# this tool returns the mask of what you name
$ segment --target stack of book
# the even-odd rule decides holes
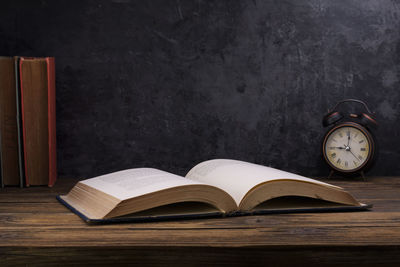
[[[2,186],[12,185],[17,186],[44,185],[53,186],[56,180],[57,173],[56,164],[55,98],[55,61],[53,57],[39,58],[15,57],[0,57],[0,178]]]

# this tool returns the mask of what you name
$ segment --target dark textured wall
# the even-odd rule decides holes
[[[321,125],[322,114],[340,99],[352,97],[367,101],[378,117],[380,128],[377,134],[380,144],[380,158],[371,174],[400,175],[399,103],[400,39],[400,1],[381,0],[243,1],[191,1],[181,0],[159,1],[131,1],[127,0],[101,1],[30,1],[2,0],[0,4],[0,55],[55,56],[57,65],[57,131],[59,176],[78,176],[87,177],[130,167],[151,166],[183,174],[196,163],[211,158],[235,158],[272,166],[306,175],[326,175],[328,171],[320,157],[320,139],[324,131]]]

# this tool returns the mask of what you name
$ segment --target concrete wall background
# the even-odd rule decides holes
[[[101,1],[37,1],[3,0],[0,4],[0,55],[55,56],[57,67],[57,131],[59,176],[89,177],[126,168],[146,166],[184,174],[196,163],[211,158],[234,158],[271,166],[305,175],[327,175],[328,170],[320,158],[320,141],[325,130],[321,124],[322,115],[339,100],[346,98],[364,99],[376,113],[380,126],[377,135],[380,146],[380,158],[369,174],[382,175],[400,175],[399,103],[400,39],[400,1],[374,0],[246,1],[185,1],[181,0],[159,1],[131,1],[127,0]]]

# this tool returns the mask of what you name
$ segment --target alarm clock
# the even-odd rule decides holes
[[[325,161],[331,169],[329,176],[330,178],[334,172],[344,175],[352,175],[360,173],[365,180],[364,171],[371,167],[375,159],[377,146],[375,138],[372,132],[373,128],[377,127],[377,122],[366,103],[360,100],[352,99],[346,99],[337,103],[331,111],[323,117],[323,127],[330,127],[325,134],[322,143],[322,153]],[[351,113],[345,114],[337,110],[338,106],[346,102],[362,104],[366,112],[355,114]]]

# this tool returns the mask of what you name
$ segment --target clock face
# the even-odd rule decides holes
[[[324,148],[324,155],[330,166],[339,171],[348,172],[357,171],[366,165],[371,157],[372,151],[371,139],[365,131],[361,128],[350,124],[348,125],[344,124],[344,125],[335,127],[330,131],[325,139]]]

